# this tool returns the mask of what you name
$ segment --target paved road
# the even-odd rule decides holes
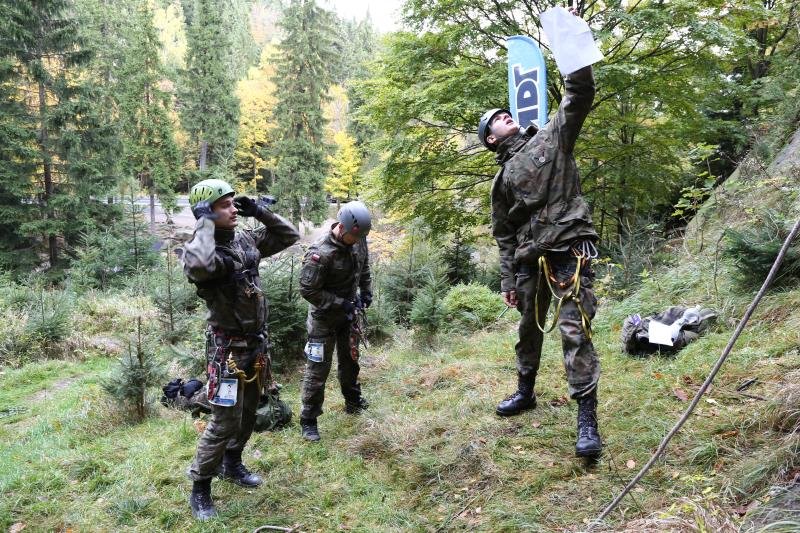
[[[179,196],[177,199],[177,205],[181,209],[170,217],[172,221],[177,234],[188,237],[194,229],[195,223],[195,219],[189,207],[188,196]],[[334,221],[333,219],[328,219],[319,226],[316,227],[309,223],[304,223],[301,229],[301,242],[311,243],[325,233]],[[167,221],[167,217],[162,208],[160,202],[156,198],[155,205],[155,220],[160,230]],[[146,220],[149,220],[149,197],[143,197],[136,200],[136,204],[144,208],[143,213]]]

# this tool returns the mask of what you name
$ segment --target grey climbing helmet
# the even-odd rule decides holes
[[[496,147],[492,144],[489,144],[486,139],[491,132],[489,127],[492,120],[496,115],[503,112],[510,114],[512,113],[508,110],[503,108],[496,108],[486,111],[480,118],[478,129],[478,138],[485,147],[490,150],[495,151]]]
[[[369,232],[371,228],[371,216],[369,211],[363,202],[359,201],[352,201],[343,205],[339,211],[337,217],[338,221],[343,225],[345,232],[358,237],[365,237]]]

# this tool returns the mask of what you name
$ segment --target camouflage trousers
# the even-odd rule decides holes
[[[323,413],[322,406],[324,401],[325,385],[332,365],[334,350],[337,356],[337,373],[342,393],[346,402],[357,403],[361,397],[361,386],[358,380],[360,369],[358,362],[352,358],[350,348],[350,330],[351,324],[341,311],[334,316],[313,317],[310,313],[307,320],[308,338],[309,343],[319,342],[324,344],[324,357],[322,362],[314,362],[307,357],[302,386],[302,403],[301,418],[314,419]]]
[[[535,377],[539,368],[544,334],[536,324],[536,295],[538,290],[538,323],[544,327],[551,296],[550,288],[536,265],[521,265],[516,275],[517,308],[521,314],[519,326],[519,340],[515,347],[517,359],[517,370],[522,375]],[[581,314],[575,301],[569,299],[564,301],[559,313],[557,324],[561,334],[564,362],[570,398],[575,399],[593,391],[597,386],[600,373],[599,360],[592,343],[583,328]],[[588,263],[581,270],[580,302],[588,318],[593,319],[596,312],[597,300],[592,290],[594,275]],[[549,257],[553,276],[564,283],[574,275],[578,260],[570,254],[555,254]],[[561,298],[572,290],[572,286],[561,289],[556,284],[552,284],[554,291]]]
[[[241,452],[252,434],[256,419],[256,412],[260,397],[260,393],[257,380],[247,383],[240,379],[236,404],[230,407],[211,405],[211,418],[198,443],[195,458],[187,473],[193,481],[208,479],[215,475],[226,451]],[[238,368],[245,371],[248,378],[253,375],[256,358],[263,350],[263,343],[249,344],[243,341],[233,342],[223,351],[225,359],[230,353]],[[207,347],[209,360],[217,355],[220,337],[213,337],[214,341]]]

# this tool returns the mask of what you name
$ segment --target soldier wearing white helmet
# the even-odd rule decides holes
[[[322,413],[325,385],[332,363],[334,350],[337,355],[339,380],[347,414],[357,414],[369,405],[362,395],[359,380],[358,348],[351,345],[351,325],[357,307],[368,308],[372,301],[370,267],[366,236],[372,227],[369,209],[362,202],[353,201],[343,205],[329,233],[310,246],[304,258],[300,276],[300,293],[310,303],[307,321],[308,339],[305,352],[307,359],[302,388],[301,430],[304,438],[313,442],[320,439],[316,418]]]

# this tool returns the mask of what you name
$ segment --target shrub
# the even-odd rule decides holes
[[[272,357],[275,370],[280,369],[282,363],[300,357],[306,340],[306,318],[308,306],[299,293],[299,277],[300,263],[296,257],[292,255],[269,258],[262,263],[260,275],[262,287],[269,306],[268,330],[272,347]]]
[[[410,314],[410,320],[415,329],[415,334],[424,339],[430,339],[436,335],[441,328],[445,319],[445,313],[442,301],[444,295],[447,291],[446,277],[443,271],[430,271],[427,276],[427,280],[414,299]]]
[[[70,275],[75,285],[80,288],[93,288],[104,290],[123,285],[129,276],[135,273],[151,270],[159,264],[159,256],[156,245],[157,239],[146,231],[141,208],[134,203],[132,196],[130,201],[126,201],[124,217],[110,228],[83,233],[82,245],[77,251],[77,258],[73,263]]]
[[[505,307],[499,295],[486,286],[478,284],[459,284],[448,291],[442,302],[446,318],[448,329],[459,331],[475,331],[495,321]]]
[[[411,231],[401,244],[398,250],[391,259],[383,268],[384,276],[383,288],[387,304],[393,309],[395,321],[402,325],[408,325],[412,323],[411,316],[413,302],[422,288],[430,283],[431,276],[436,275],[444,268],[439,249],[428,239],[427,231],[421,228],[419,222],[411,225]]]
[[[474,248],[463,235],[460,231],[455,233],[450,243],[443,248],[442,259],[446,267],[446,273],[449,284],[454,285],[460,283],[469,283],[473,281],[477,274],[477,266],[473,258]]]
[[[723,255],[734,263],[735,269],[735,279],[745,290],[759,287],[767,276],[789,232],[782,216],[772,211],[766,211],[747,229],[740,231],[729,229],[725,231],[726,244],[723,250]],[[777,287],[795,283],[800,276],[800,244],[796,243],[790,247],[772,286]]]
[[[127,353],[119,359],[119,367],[102,384],[103,389],[128,413],[137,421],[142,421],[146,416],[152,400],[148,395],[148,391],[160,382],[162,375],[162,370],[156,359],[150,338],[142,323],[142,315],[136,317],[135,329],[127,347]]]
[[[370,340],[380,342],[390,338],[395,328],[394,315],[395,317],[395,310],[387,299],[383,290],[375,281],[373,276],[373,301],[371,305],[367,310],[367,335]]]

